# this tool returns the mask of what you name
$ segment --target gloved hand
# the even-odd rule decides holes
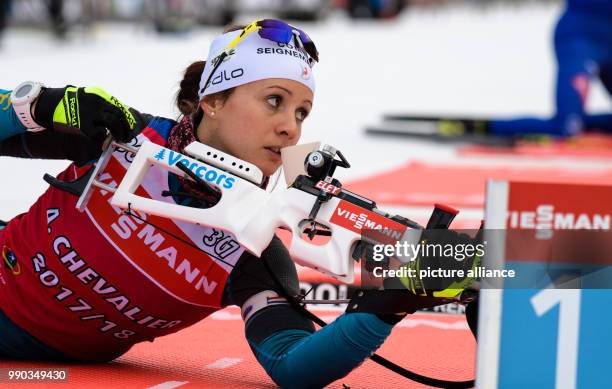
[[[481,258],[485,248],[482,244],[482,237],[480,231],[474,239],[466,234],[444,229],[424,230],[420,242],[423,247],[429,246],[428,250],[420,254],[417,258],[402,265],[405,269],[413,269],[414,277],[407,276],[400,278],[400,282],[405,288],[418,295],[445,298],[457,297],[462,291],[470,286],[476,278],[470,275],[470,271],[481,265]]]
[[[96,142],[102,143],[110,133],[115,140],[122,142],[127,142],[140,132],[144,126],[144,120],[139,112],[128,107],[99,87],[82,87],[68,86],[64,88],[45,88],[41,93],[37,101],[34,114],[35,120],[45,128],[60,131],[69,131],[75,129]]]

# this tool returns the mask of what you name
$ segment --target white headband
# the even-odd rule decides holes
[[[258,80],[273,78],[279,78],[293,80],[301,83],[307,87],[314,93],[315,89],[315,82],[307,55],[294,47],[292,43],[279,43],[260,37],[256,31],[250,33],[239,42],[214,72],[209,84],[205,89],[205,84],[213,69],[213,59],[221,54],[241,31],[241,30],[226,33],[216,38],[211,45],[205,67],[200,80],[199,93],[200,100],[205,96]]]

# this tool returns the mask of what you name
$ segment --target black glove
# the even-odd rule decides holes
[[[77,130],[97,143],[102,143],[110,133],[115,140],[122,142],[128,142],[141,131],[144,126],[144,121],[141,114],[137,111],[128,107],[99,87],[82,87],[68,86],[64,88],[45,88],[41,93],[37,101],[34,114],[35,120],[45,128],[60,131],[72,131]]]
[[[425,245],[430,245],[429,249],[413,261],[408,262],[402,266],[408,269],[414,269],[416,277],[401,277],[400,282],[408,289],[419,295],[423,295],[446,298],[456,297],[477,278],[469,275],[469,271],[481,265],[481,258],[484,253],[484,245],[482,245],[482,237],[480,233],[474,238],[462,233],[451,230],[441,229],[433,229],[423,231],[420,244]],[[440,269],[451,271],[462,270],[463,277],[454,272],[454,276],[420,276],[419,271],[428,268],[433,270]]]

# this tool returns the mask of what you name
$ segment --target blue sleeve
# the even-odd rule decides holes
[[[258,344],[249,341],[257,359],[275,383],[284,388],[302,388],[322,387],[345,376],[360,364],[381,346],[390,333],[393,326],[384,322],[373,314],[359,313],[352,313],[342,315],[329,325],[314,333],[303,330],[291,329],[278,331]]]
[[[15,135],[26,132],[26,128],[19,120],[12,106],[10,99],[11,91],[0,89],[0,142]]]

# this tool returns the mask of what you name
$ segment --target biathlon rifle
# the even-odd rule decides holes
[[[362,257],[368,241],[361,235],[364,230],[378,230],[399,240],[408,229],[424,229],[421,225],[405,217],[390,214],[378,209],[375,202],[345,189],[333,176],[337,167],[349,168],[350,164],[340,151],[329,145],[321,145],[305,153],[301,147],[303,170],[287,188],[270,192],[262,188],[263,174],[256,166],[199,142],[188,145],[182,154],[146,140],[139,147],[113,142],[102,155],[91,175],[77,204],[79,211],[84,209],[95,187],[114,192],[110,204],[121,208],[135,210],[158,216],[216,228],[232,234],[243,247],[258,257],[269,244],[278,228],[291,230],[292,238],[289,250],[293,260],[300,265],[311,268],[347,283],[354,282],[354,262]],[[135,194],[147,172],[153,165],[176,174],[187,176],[201,183],[208,195],[217,199],[209,208],[194,208],[158,200]],[[110,188],[97,179],[116,150],[136,154],[118,188]],[[447,207],[436,206],[426,228],[447,228],[458,212]],[[291,154],[287,147],[283,152],[283,156]],[[324,236],[324,244],[314,238]]]

